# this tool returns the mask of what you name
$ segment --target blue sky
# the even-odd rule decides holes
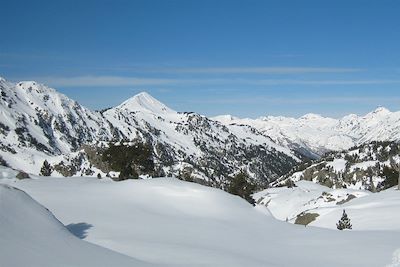
[[[265,0],[236,1],[232,0],[209,1],[175,0],[111,1],[45,1],[14,1],[2,1],[2,14],[0,18],[0,76],[13,81],[34,80],[45,83],[92,109],[114,106],[138,92],[146,91],[169,106],[180,111],[195,111],[205,115],[230,114],[243,117],[256,117],[264,115],[300,116],[310,112],[337,117],[349,113],[363,114],[379,106],[385,106],[392,110],[400,110],[400,1],[392,0],[301,1]]]

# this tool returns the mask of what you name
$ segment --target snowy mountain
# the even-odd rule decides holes
[[[1,116],[0,133],[0,161],[13,167],[30,173],[38,174],[45,160],[49,161],[54,175],[118,175],[118,170],[114,170],[102,161],[101,155],[109,144],[122,144],[128,147],[142,142],[151,147],[155,168],[153,174],[184,177],[189,180],[202,181],[213,186],[220,186],[225,183],[226,177],[244,169],[254,178],[262,184],[275,179],[288,171],[301,160],[301,155],[274,143],[271,139],[250,126],[242,127],[227,127],[216,121],[195,113],[180,113],[169,108],[146,93],[141,93],[129,99],[118,106],[101,112],[93,112],[83,107],[76,102],[50,88],[34,82],[22,82],[13,84],[1,79],[0,84],[1,95],[0,108]],[[150,173],[138,173],[145,175]]]
[[[228,127],[231,125],[250,125],[269,137],[278,144],[298,151],[313,157],[317,158],[327,152],[344,150],[355,146],[374,141],[400,141],[400,112],[393,112],[381,107],[363,116],[359,116],[352,114],[346,116],[340,119],[327,118],[316,114],[307,114],[299,118],[281,117],[277,117],[269,116],[256,119],[241,119],[228,116],[219,116],[214,118]]]
[[[95,113],[83,107],[76,102],[50,88],[35,82],[20,82],[15,85],[0,78],[0,112],[1,116],[0,127],[0,156],[10,165],[16,168],[37,173],[44,158],[71,153],[79,149],[82,144],[95,142],[99,140],[107,140],[112,135],[107,122]]]
[[[400,163],[400,144],[396,142],[373,142],[357,146],[345,151],[335,152],[328,153],[321,159],[301,164],[296,167],[287,174],[272,183],[271,186],[281,186],[290,185],[297,181],[304,180],[315,182],[333,188],[340,188],[363,189],[375,192],[390,188],[398,183],[398,172],[396,168],[396,164]]]
[[[339,120],[320,116],[315,114],[308,114],[297,119],[282,117],[265,117],[257,119],[242,119],[228,115],[220,116],[211,119],[196,113],[175,111],[144,92],[132,97],[116,107],[97,112],[89,110],[55,90],[34,82],[21,82],[14,84],[0,78],[0,163],[30,173],[39,174],[45,160],[49,162],[49,173],[56,176],[105,175],[117,177],[123,170],[117,169],[109,162],[104,162],[103,155],[112,144],[121,148],[145,144],[150,150],[151,168],[143,168],[140,162],[132,167],[138,175],[163,176],[177,176],[187,180],[199,182],[218,187],[224,186],[228,177],[243,169],[262,186],[287,173],[300,162],[309,158],[319,158],[324,152],[347,149],[352,146],[375,140],[400,140],[400,112],[393,112],[380,108],[364,116],[349,115]]]
[[[252,127],[235,127],[228,128],[218,122],[211,120],[204,116],[190,112],[177,112],[167,107],[146,93],[140,93],[116,107],[103,111],[102,116],[131,141],[138,139],[152,145],[157,165],[161,165],[163,175],[175,175],[180,172],[186,172],[187,176],[194,178],[211,179],[211,183],[221,183],[220,179],[228,174],[232,174],[243,168],[251,173],[253,177],[261,181],[272,180],[287,171],[299,161],[299,157],[289,149],[276,144],[268,137],[260,133]]]

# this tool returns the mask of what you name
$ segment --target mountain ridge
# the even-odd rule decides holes
[[[229,129],[220,123],[194,112],[177,112],[169,108],[146,93],[140,93],[117,106],[100,112],[90,111],[64,95],[46,86],[32,82],[16,83],[0,82],[1,98],[0,112],[8,116],[2,116],[0,138],[0,157],[12,167],[31,173],[38,174],[46,159],[50,164],[51,171],[55,175],[109,175],[112,170],[101,163],[101,153],[111,144],[122,144],[128,146],[137,143],[144,143],[151,147],[156,170],[159,175],[186,177],[185,179],[199,179],[214,186],[223,186],[228,176],[233,175],[241,169],[245,169],[256,180],[264,183],[277,178],[290,169],[300,160],[299,155],[287,148],[276,144],[267,136],[261,134],[252,127],[234,127]]]
[[[191,180],[202,181],[217,187],[226,183],[226,179],[241,170],[246,171],[253,179],[264,184],[275,180],[303,160],[318,158],[326,152],[342,150],[360,143],[376,139],[386,141],[400,140],[400,112],[393,112],[381,107],[364,116],[348,115],[339,120],[311,113],[295,118],[267,116],[256,119],[242,119],[229,115],[224,115],[211,118],[192,112],[177,112],[143,91],[115,107],[98,112],[89,110],[73,100],[51,88],[33,81],[21,82],[14,84],[2,79],[0,83],[1,102],[0,109],[2,116],[0,127],[0,162],[6,162],[12,167],[31,173],[38,174],[45,159],[49,162],[55,175],[110,175],[111,169],[102,164],[100,155],[109,144],[118,144],[131,145],[137,143],[144,143],[150,146],[157,173],[161,176],[176,176]]]
[[[284,146],[293,147],[298,146],[303,149],[309,150],[318,157],[329,151],[338,151],[347,149],[354,146],[373,141],[395,141],[400,140],[400,111],[392,112],[386,108],[378,107],[377,109],[361,116],[350,114],[338,119],[326,117],[317,114],[309,113],[298,118],[278,116],[278,117],[271,116],[261,117],[257,119],[227,119],[227,117],[216,117],[216,119],[225,125],[235,124],[239,124],[252,126],[269,136],[277,143]]]

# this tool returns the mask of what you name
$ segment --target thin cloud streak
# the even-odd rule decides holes
[[[122,71],[132,71],[144,73],[158,73],[181,74],[250,74],[300,74],[323,73],[349,73],[360,72],[365,71],[365,69],[357,68],[339,68],[317,67],[149,67],[115,67],[113,68],[106,68],[108,69]]]
[[[284,79],[280,80],[254,80],[251,82],[252,84],[263,85],[364,85],[385,84],[396,84],[400,83],[400,80],[344,80],[291,80]],[[248,80],[244,81],[245,82]]]
[[[68,87],[119,87],[130,86],[153,85],[165,85],[178,84],[182,82],[181,80],[171,79],[145,78],[126,77],[112,76],[80,76],[78,77],[48,77],[40,78],[39,80],[44,83],[49,84],[53,86]]]
[[[164,72],[183,73],[190,73],[227,74],[251,74],[249,73],[258,74],[290,74],[313,73],[339,73],[360,72],[364,69],[354,68],[335,68],[313,67],[208,67],[206,68],[177,68],[165,69]]]
[[[312,86],[347,85],[366,85],[389,84],[400,84],[400,80],[381,80],[377,79],[363,80],[302,80],[280,79],[206,79],[182,79],[160,78],[147,78],[133,77],[111,76],[78,76],[76,77],[46,77],[38,78],[37,80],[46,84],[57,87],[119,87],[151,85],[161,85],[165,86],[170,85],[234,85],[238,84],[245,85],[270,85],[274,86],[285,85],[308,85]]]
[[[204,100],[199,100],[191,101],[192,103],[201,104],[258,104],[262,103],[275,104],[300,104],[298,105],[307,104],[322,104],[320,103],[329,104],[354,103],[368,104],[372,104],[392,102],[400,102],[400,98],[386,97],[379,98],[375,97],[328,97],[306,98],[287,98],[263,97],[257,96],[259,97],[249,98],[244,97],[236,98],[224,98]]]

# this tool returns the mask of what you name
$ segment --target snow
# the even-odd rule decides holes
[[[372,193],[368,191],[349,189],[333,189],[307,181],[296,182],[297,187],[291,188],[284,187],[278,188],[271,188],[255,194],[255,198],[261,206],[266,206],[273,216],[278,219],[284,221],[287,217],[290,222],[294,222],[297,215],[302,212],[317,213],[320,215],[309,225],[325,228],[336,229],[336,224],[345,209],[353,225],[353,231],[400,231],[400,195],[399,191],[393,188],[382,191],[378,193]],[[356,198],[342,204],[340,203],[347,199],[350,194]]]
[[[335,222],[340,216],[343,209],[345,209],[353,225],[353,230],[359,231],[362,230],[385,230],[400,231],[400,209],[399,205],[400,201],[400,196],[399,191],[392,188],[378,193],[370,194],[369,195],[359,199],[355,199],[339,207],[326,208],[320,208],[318,211],[324,214],[310,225],[321,227],[334,229],[336,227]]]
[[[329,118],[310,113],[299,118],[275,117],[271,116],[254,119],[242,119],[229,115],[218,116],[211,119],[195,113],[184,113],[176,112],[145,92],[139,93],[118,106],[102,112],[92,112],[53,89],[32,81],[21,82],[14,84],[1,79],[0,84],[0,91],[6,95],[0,98],[1,123],[10,128],[8,132],[0,128],[0,156],[12,167],[29,173],[38,174],[44,160],[55,164],[61,161],[68,162],[72,155],[79,150],[82,144],[96,145],[97,142],[141,140],[154,145],[160,144],[169,151],[175,163],[166,169],[166,174],[179,168],[179,162],[189,159],[197,165],[207,157],[203,150],[228,151],[231,146],[243,151],[248,151],[253,146],[262,147],[271,155],[278,151],[283,153],[281,161],[285,156],[299,162],[296,151],[303,153],[316,159],[326,151],[347,149],[355,145],[374,140],[400,140],[400,112],[392,112],[381,107],[364,116],[348,115],[341,119]],[[251,159],[244,163],[234,155],[224,158],[220,157],[226,167],[248,168]],[[42,152],[33,141],[25,141],[14,131],[18,128],[28,130],[22,136],[30,135],[39,143],[51,152]],[[199,173],[196,178],[202,178],[205,173]],[[79,171],[74,175],[80,175]]]
[[[115,182],[109,179],[81,178],[50,178],[36,177],[37,179],[18,180],[2,179],[3,183],[11,184],[25,191],[51,211],[65,225],[78,224],[91,225],[86,232],[86,241],[105,247],[139,260],[151,263],[172,266],[251,266],[374,266],[382,266],[393,263],[393,258],[400,246],[397,240],[397,232],[389,231],[352,231],[342,232],[312,227],[297,226],[274,219],[263,206],[253,207],[240,198],[215,189],[170,178],[164,178],[145,180],[129,180],[121,182]],[[323,190],[317,184],[302,187],[303,191]],[[30,223],[30,234],[40,224]],[[13,243],[16,238],[23,235],[9,236],[7,241]],[[0,214],[12,213],[15,209],[11,208]],[[297,198],[287,198],[289,202],[297,202]],[[23,227],[31,220],[27,220],[15,230]],[[13,257],[17,255],[15,250],[10,250]],[[26,264],[15,264],[15,266],[26,266]],[[279,194],[279,189],[275,189],[275,193]],[[46,245],[50,248],[59,246]],[[0,231],[3,237],[3,226]],[[96,256],[93,260],[102,259]],[[71,249],[75,251],[74,243]],[[81,247],[75,250],[83,251]],[[65,260],[59,256],[59,261]],[[349,215],[352,220],[351,210]]]
[[[376,165],[376,164],[380,162],[376,160],[372,160],[370,161],[366,161],[358,163],[353,164],[350,169],[352,171],[358,168],[359,169],[366,170],[370,167],[372,167]]]
[[[35,267],[72,266],[76,267],[101,266],[153,266],[90,243],[81,240],[73,235],[48,211],[25,193],[8,185],[0,185],[0,265],[9,267],[26,266]]]
[[[171,170],[177,170],[180,161],[188,161],[197,164],[205,159],[204,150],[227,150],[231,146],[235,146],[238,150],[249,151],[253,145],[260,146],[268,152],[274,153],[278,151],[295,160],[299,160],[290,148],[276,144],[269,137],[257,132],[253,127],[235,127],[230,130],[220,123],[195,113],[179,113],[168,107],[145,92],[137,94],[116,107],[100,112],[93,112],[87,109],[53,89],[33,81],[27,81],[14,84],[1,79],[0,84],[2,95],[0,102],[1,123],[5,125],[9,130],[0,129],[0,155],[11,167],[33,174],[38,174],[45,159],[54,165],[62,161],[70,163],[83,144],[95,146],[101,142],[130,141],[135,140],[152,144],[157,155],[157,144],[164,148],[175,163],[166,169],[166,173],[170,174]],[[239,164],[245,169],[250,161],[242,163],[231,155],[223,164],[230,169]],[[204,178],[204,174],[197,170],[196,178]],[[41,151],[38,143],[50,151]],[[73,175],[80,175],[80,169]],[[94,176],[99,172],[96,168]],[[88,166],[88,161],[85,157],[86,164]],[[92,171],[95,169],[89,166]]]
[[[346,166],[347,160],[343,159],[335,159],[331,162],[328,162],[327,165],[328,166],[332,167],[335,171],[342,172],[345,170]]]
[[[173,110],[168,107],[147,93],[146,92],[142,92],[138,94],[127,100],[117,107],[117,108],[130,110],[131,111],[140,111],[151,112],[155,114],[171,113],[175,113],[177,112]]]
[[[367,191],[359,191],[348,189],[333,189],[308,181],[302,181],[304,180],[296,182],[296,187],[292,188],[282,187],[266,189],[266,190],[256,193],[254,197],[259,204],[267,207],[268,209],[274,217],[280,220],[294,222],[297,215],[303,212],[314,212],[314,210],[323,207],[336,207],[338,202],[345,200],[351,194],[357,197],[363,197],[369,194]]]
[[[80,138],[79,142],[88,143],[102,139],[101,133],[111,134],[104,119],[96,113],[86,109],[64,95],[59,93],[55,90],[44,85],[31,81],[20,82],[15,84],[10,83],[4,80],[0,80],[0,87],[2,94],[0,101],[0,105],[1,123],[10,129],[7,131],[0,131],[0,155],[8,164],[17,169],[20,169],[30,173],[38,173],[44,160],[71,153],[73,148],[71,139]],[[28,134],[49,151],[46,152],[41,151],[30,141],[25,141],[20,138],[16,132],[16,128],[27,130],[22,134],[26,139]]]
[[[348,149],[354,146],[373,141],[393,141],[400,140],[400,112],[392,112],[385,108],[380,107],[375,110],[363,116],[351,114],[338,119],[323,117],[317,114],[310,113],[298,118],[268,116],[255,119],[244,119],[226,116],[228,115],[214,117],[214,119],[229,127],[234,124],[241,125],[250,125],[266,135],[271,137],[273,141],[283,146],[299,146],[320,155],[332,150],[337,151]]]

